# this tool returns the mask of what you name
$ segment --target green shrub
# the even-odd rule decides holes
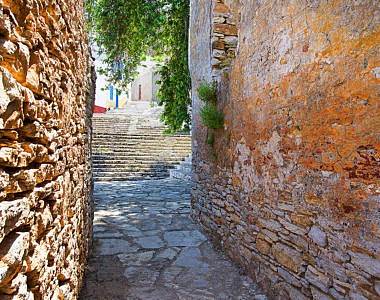
[[[215,142],[215,135],[214,131],[212,132],[208,135],[207,142],[207,144],[212,147],[213,147],[213,146]]]
[[[214,103],[214,105],[217,101],[217,89],[216,82],[212,82],[212,83],[204,81],[202,82],[201,82],[197,90],[199,98],[206,103]]]
[[[207,144],[213,148],[215,143],[215,129],[223,128],[224,122],[224,116],[223,112],[219,111],[217,105],[217,84],[215,81],[211,83],[204,81],[201,82],[197,91],[199,99],[203,101],[205,104],[200,110],[200,115],[203,125],[208,128]],[[217,157],[216,151],[213,149],[211,155],[215,160]]]
[[[201,109],[200,112],[200,116],[204,125],[209,128],[210,128],[214,129],[223,128],[224,118],[224,117],[223,113],[218,110],[215,104],[206,103]]]

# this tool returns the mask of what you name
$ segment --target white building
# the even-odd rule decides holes
[[[155,82],[161,78],[156,72],[159,68],[159,64],[156,62],[148,58],[147,61],[143,62],[144,66],[140,66],[138,69],[139,74],[136,78],[131,85],[131,101],[146,101],[153,102],[151,101],[157,102],[158,100],[156,93],[160,86]]]
[[[99,69],[105,66],[102,61],[102,56],[97,54],[97,48],[93,46],[92,52],[95,59],[94,63],[97,77],[96,84],[95,105],[107,108],[115,108],[124,107],[129,99],[130,92],[120,92],[114,85],[110,85],[108,81],[106,75],[100,74]]]

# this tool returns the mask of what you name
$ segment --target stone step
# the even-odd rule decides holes
[[[148,160],[121,160],[117,159],[113,160],[99,160],[93,161],[93,166],[95,167],[110,166],[128,166],[126,165],[134,166],[138,166],[160,164],[177,165],[182,162],[183,158],[177,158],[179,159],[162,160],[164,159]]]
[[[171,154],[167,152],[177,152],[181,153],[185,152],[190,153],[191,149],[190,147],[178,145],[179,146],[172,145],[166,146],[158,144],[159,145],[128,145],[131,147],[125,147],[121,146],[117,147],[109,146],[105,145],[100,147],[93,148],[93,153],[101,154],[114,153],[151,153],[157,155],[160,153]]]
[[[139,139],[131,138],[120,139],[114,138],[109,138],[107,139],[93,139],[93,144],[96,143],[100,143],[111,144],[116,145],[124,143],[163,143],[161,144],[168,143],[175,143],[175,144],[179,143],[184,144],[191,145],[191,140],[189,139],[185,139],[165,138],[137,138]]]
[[[108,136],[100,137],[95,135],[94,137],[93,135],[93,141],[114,141],[112,142],[117,143],[120,141],[167,141],[165,140],[172,141],[182,141],[189,142],[191,141],[191,137],[187,136],[163,136],[159,135],[155,136],[151,135],[141,135],[137,136],[129,135],[119,136],[121,135],[115,136]]]
[[[139,160],[143,159],[150,160],[164,159],[166,158],[174,160],[181,159],[181,162],[189,153],[189,151],[177,151],[175,152],[171,151],[169,157],[165,152],[155,153],[137,153],[133,152],[127,153],[128,152],[120,153],[93,153],[92,158],[93,156],[93,160],[113,160],[117,159],[126,160]]]
[[[112,140],[97,140],[99,139],[91,141],[93,145],[117,145],[121,144],[128,145],[136,145],[140,144],[143,145],[150,144],[154,145],[159,144],[172,144],[179,145],[177,144],[191,146],[191,144],[189,140],[174,139],[137,139],[139,140],[134,139],[116,140],[118,139]]]
[[[150,132],[155,133],[164,134],[166,128],[162,127],[142,127],[134,126],[129,124],[125,124],[117,126],[113,126],[112,124],[107,126],[106,125],[102,126],[102,125],[98,126],[93,124],[93,129],[96,133],[96,131],[101,131],[106,130],[110,133],[116,134],[120,134],[123,133],[118,130],[127,131],[131,133],[138,133],[143,132],[147,133]]]
[[[138,167],[140,168],[145,167],[153,167],[151,166],[168,167],[175,166],[181,163],[182,159],[177,159],[179,160],[143,160],[139,161],[129,160],[121,160],[93,161],[93,168],[111,167],[113,168],[117,167],[118,168],[122,168],[131,167],[129,168]]]
[[[142,124],[140,123],[144,120],[137,120],[137,124],[135,120],[125,120],[119,119],[115,120],[111,119],[107,118],[109,119],[99,120],[93,120],[93,125],[98,125],[100,126],[109,128],[114,127],[126,126],[130,126],[134,128],[148,128],[167,129],[167,126],[163,126],[159,124],[155,123],[146,123]]]
[[[161,168],[163,169],[155,168],[145,168],[141,169],[137,168],[131,169],[133,168],[125,169],[117,169],[109,168],[97,169],[93,169],[93,173],[95,177],[104,176],[109,176],[107,175],[117,176],[121,174],[133,175],[133,174],[137,175],[146,174],[153,174],[164,173],[169,176],[170,175],[169,171],[173,169],[174,169],[174,165],[172,168]]]
[[[114,178],[118,177],[120,178],[125,177],[123,178],[134,177],[143,177],[141,176],[150,177],[158,176],[165,177],[170,177],[169,170],[165,170],[155,171],[156,170],[148,171],[128,171],[116,172],[112,170],[112,171],[93,172],[93,177],[96,178],[110,178],[114,177]]]
[[[141,175],[137,176],[135,175],[125,176],[121,176],[115,177],[117,176],[109,177],[94,177],[94,181],[98,182],[111,181],[130,181],[149,180],[156,180],[168,178],[168,175],[164,174],[166,175]]]
[[[93,159],[113,159],[114,157],[118,157],[122,159],[126,159],[131,158],[133,154],[139,154],[138,157],[152,157],[156,159],[166,156],[179,157],[185,157],[191,153],[190,149],[179,149],[161,150],[159,153],[157,149],[151,148],[153,149],[144,149],[146,151],[142,151],[143,149],[135,149],[135,151],[129,149],[116,151],[104,150],[100,150],[93,152]]]
[[[93,138],[94,139],[118,139],[116,140],[123,139],[163,139],[170,138],[187,140],[191,140],[191,136],[189,135],[174,135],[154,134],[141,133],[137,134],[136,133],[118,134],[94,133]]]
[[[106,129],[111,131],[108,132],[116,134],[120,133],[114,130],[122,130],[126,129],[131,131],[134,130],[138,130],[148,132],[157,132],[162,133],[167,129],[166,127],[150,126],[136,126],[133,124],[128,123],[122,124],[111,124],[108,122],[104,124],[93,124],[93,127],[94,131],[98,130],[102,130]]]
[[[112,144],[100,144],[94,145],[93,143],[93,148],[91,148],[95,151],[101,152],[117,150],[123,150],[128,149],[132,151],[132,150],[136,152],[139,148],[141,150],[148,149],[152,149],[152,148],[157,150],[157,152],[162,152],[166,150],[174,150],[181,149],[189,151],[191,149],[190,144],[186,144],[166,143],[163,144],[159,143],[153,143],[149,144],[145,143],[127,143],[125,144],[118,145]]]
[[[184,161],[183,161],[178,165],[174,168],[169,171],[170,173],[170,178],[173,178],[185,180],[191,180],[192,176],[192,157],[191,155],[187,157],[186,157]]]
[[[140,164],[136,163],[116,164],[93,164],[93,169],[94,171],[111,169],[116,170],[124,170],[128,169],[135,170],[135,169],[142,170],[147,170],[154,169],[161,170],[174,168],[179,162],[171,163],[172,164],[168,163],[156,162],[158,163],[146,163]]]
[[[99,133],[95,133],[93,136],[93,139],[112,139],[116,140],[129,139],[170,139],[187,140],[191,140],[191,136],[187,135],[173,135],[153,134],[149,134],[143,133],[135,134],[129,133],[123,134],[111,135]]]
[[[118,176],[121,174],[133,175],[150,174],[155,174],[164,173],[168,176],[170,175],[169,170],[172,168],[157,169],[151,168],[153,169],[145,168],[143,169],[97,169],[99,170],[94,169],[93,174],[97,177],[104,176],[108,174],[114,176]]]
[[[93,147],[93,152],[96,153],[100,153],[98,154],[113,152],[117,153],[121,152],[130,153],[141,153],[145,150],[149,150],[149,152],[151,152],[150,150],[156,150],[151,154],[156,154],[170,151],[179,152],[186,152],[190,153],[192,149],[188,146],[177,145],[168,145],[166,146],[158,144],[156,145],[127,145],[130,147],[126,147],[120,146],[116,147],[109,145],[105,145],[98,147]]]
[[[191,146],[191,142],[190,140],[172,139],[126,139],[122,140],[112,139],[107,140],[105,139],[97,139],[92,141],[92,145],[111,145],[115,146],[122,145],[172,145],[182,145]]]
[[[94,178],[107,177],[129,177],[146,176],[153,177],[157,176],[166,177],[166,178],[170,177],[170,170],[158,170],[146,171],[148,170],[142,171],[127,171],[125,170],[121,171],[109,170],[105,170],[105,171],[94,173]]]
[[[178,161],[166,162],[159,161],[155,162],[154,161],[146,163],[130,162],[127,161],[123,162],[118,162],[114,164],[100,163],[93,163],[93,169],[104,169],[108,168],[119,169],[127,169],[125,168],[134,169],[149,169],[157,167],[158,168],[170,168],[178,166],[179,165],[181,161],[179,159]]]
[[[158,153],[156,152],[155,154],[152,150],[150,153],[142,153],[134,158],[132,156],[134,152],[119,151],[109,152],[94,152],[93,155],[93,159],[96,160],[103,160],[108,159],[113,160],[117,159],[124,160],[136,159],[140,159],[144,157],[148,160],[152,160],[162,159],[166,156],[168,156],[172,159],[176,159],[180,157],[181,157],[181,160],[185,157],[191,153],[191,151],[185,150],[178,150],[176,151],[165,151],[167,152],[162,151]]]
[[[157,163],[157,162],[165,164],[166,163],[171,164],[175,163],[180,164],[183,160],[183,156],[178,156],[174,158],[173,157],[169,158],[158,157],[154,158],[148,158],[140,157],[142,158],[133,159],[121,157],[115,157],[99,158],[93,159],[93,165],[104,164],[114,165],[119,164],[148,164]]]
[[[137,133],[115,134],[110,135],[105,133],[95,133],[93,136],[94,139],[124,139],[133,139],[133,138],[138,139],[145,138],[143,139],[149,138],[153,139],[172,138],[188,140],[192,137],[188,135],[167,135],[156,133],[158,134],[152,134],[140,132],[141,133]]]
[[[190,139],[186,139],[164,138],[138,138],[140,139],[130,138],[121,139],[113,138],[109,138],[107,139],[93,139],[92,142],[94,144],[111,144],[115,145],[124,144],[130,144],[128,143],[137,144],[135,143],[145,144],[149,143],[156,144],[156,143],[161,144],[171,143],[178,144],[182,144],[191,145],[191,141]]]
[[[162,153],[166,153],[170,151],[188,152],[189,154],[191,151],[191,147],[188,145],[173,145],[151,144],[147,145],[135,144],[128,144],[122,145],[117,146],[111,145],[99,145],[99,147],[93,147],[93,153],[100,153],[98,154],[113,152],[142,153],[146,150],[156,150],[152,152],[155,154]]]
[[[153,170],[149,171],[150,170],[136,171],[112,171],[114,170],[109,171],[105,170],[106,171],[99,171],[93,172],[93,174],[94,178],[105,177],[112,177],[110,178],[122,177],[127,178],[125,177],[140,176],[152,176],[150,177],[157,176],[164,176],[169,177],[169,170],[156,170],[158,171]]]
[[[190,154],[191,152],[190,147],[179,147],[181,146],[165,147],[165,148],[159,145],[155,146],[148,146],[140,147],[142,146],[126,147],[110,148],[106,147],[102,147],[93,149],[93,154],[102,155],[108,155],[106,154],[117,155],[138,153],[143,154],[154,156],[163,155],[171,155],[171,153],[183,154],[184,153]],[[156,148],[161,147],[161,150]]]
[[[183,135],[184,136],[189,136],[189,134],[185,133],[172,134],[168,134],[164,133],[165,129],[149,128],[145,129],[139,128],[122,127],[120,128],[93,128],[93,132],[94,134],[103,135],[126,135],[124,134],[130,135],[128,134],[135,135],[154,135],[171,136],[171,135],[175,136],[175,135],[179,136]],[[120,130],[122,131],[117,131]]]
[[[104,166],[128,165],[146,165],[154,163],[159,163],[171,165],[172,164],[177,164],[181,162],[182,162],[183,158],[174,159],[172,158],[147,159],[142,158],[140,159],[135,159],[137,160],[132,159],[124,160],[104,160],[98,159],[100,160],[93,160],[93,165],[97,167]]]

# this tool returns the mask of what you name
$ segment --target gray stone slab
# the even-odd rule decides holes
[[[145,237],[137,238],[136,241],[142,248],[150,249],[154,249],[163,247],[164,245],[164,243],[161,238],[160,238],[156,236],[149,236]]]
[[[124,237],[122,236],[124,235],[119,232],[94,232],[94,238],[96,239],[113,238],[117,238]]]
[[[156,257],[159,258],[167,259],[172,260],[178,253],[178,251],[172,248],[169,248],[165,249],[159,253]]]
[[[128,299],[141,299],[162,300],[168,299],[172,300],[179,300],[179,299],[174,290],[166,287],[155,287],[151,288],[147,287],[134,287],[128,290]]]
[[[129,245],[128,241],[124,241],[126,240],[111,238],[113,239],[103,239],[97,240],[98,247],[96,249],[100,255],[113,255],[121,253],[124,253],[128,251]]]
[[[173,264],[175,266],[180,266],[189,268],[198,267],[196,268],[203,267],[207,267],[207,264],[203,263],[201,260],[201,253],[199,249],[194,247],[190,247],[183,249]]]
[[[119,254],[118,257],[121,262],[128,265],[132,265],[137,266],[142,265],[147,262],[150,261],[155,253],[154,251],[148,251],[144,252],[138,252],[130,254]]]
[[[177,246],[198,246],[208,239],[203,234],[197,230],[192,230],[194,231],[173,231],[165,232],[164,234],[164,238],[170,247]]]
[[[123,275],[127,278],[130,283],[134,284],[138,284],[143,286],[152,285],[155,283],[159,275],[159,271],[146,267],[137,267],[131,266],[133,267],[127,267],[124,272]]]

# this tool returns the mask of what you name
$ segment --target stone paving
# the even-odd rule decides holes
[[[190,182],[176,179],[161,179],[163,180],[112,182],[100,182],[95,184],[95,199],[94,242],[93,252],[89,260],[80,299],[220,299],[250,299],[263,300],[267,298],[252,280],[246,276],[221,252],[215,249],[189,217],[190,205]]]

